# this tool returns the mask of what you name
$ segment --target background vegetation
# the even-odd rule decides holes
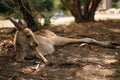
[[[64,5],[64,3],[63,5],[61,1],[63,0],[25,0],[25,2],[29,2],[31,7],[33,11],[38,12],[44,12],[50,14],[47,12],[51,12],[54,11],[52,12],[61,11],[63,10],[63,11],[67,10]],[[10,15],[15,13],[17,15],[18,10],[18,6],[16,7],[17,4],[13,2],[15,1],[11,0],[0,0],[0,14]]]

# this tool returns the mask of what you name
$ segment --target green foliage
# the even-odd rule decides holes
[[[12,0],[0,0],[0,13],[10,14],[14,12],[14,4],[10,1]]]
[[[58,5],[58,9],[65,11],[68,9],[66,7],[63,0],[60,0],[60,3]]]
[[[29,1],[32,6],[35,10],[39,12],[43,12],[47,11],[48,12],[53,10],[54,6],[53,2],[55,1],[53,0],[23,0],[26,1],[24,2]],[[16,10],[19,10],[15,8],[15,5],[17,4],[12,3],[12,0],[0,0],[0,13],[2,13],[6,14],[6,13],[10,14],[14,12],[16,12]]]
[[[53,11],[54,9],[54,11],[57,10],[57,11],[60,10],[66,11],[67,9],[65,6],[65,5],[62,0],[57,0],[57,1],[58,2],[56,6],[56,1],[55,0],[22,0],[25,2],[29,2],[31,6],[31,7],[33,10],[33,11],[37,12],[35,11],[40,12],[44,12],[48,13]],[[0,13],[7,14],[18,13],[18,5],[11,0],[0,0]]]
[[[54,0],[28,0],[35,9],[36,10],[40,12],[42,12],[49,11],[47,12],[52,11],[53,7],[54,9],[54,3],[53,5]]]
[[[115,8],[120,8],[120,1],[116,2],[115,2],[111,5]]]
[[[40,13],[44,13],[45,15],[44,20],[45,18],[45,25],[49,24],[50,22],[51,17],[53,16],[54,12],[64,10],[62,11],[66,11],[68,9],[64,6],[66,5],[62,3],[62,0],[24,0],[22,1],[26,3],[27,2],[31,3],[30,4],[30,8],[32,9],[32,14],[36,19],[37,21],[37,18],[41,18],[39,16]],[[13,17],[14,16],[16,18],[18,18],[22,16],[22,14],[20,14],[19,8],[19,4],[13,2],[15,1],[12,0],[0,0],[0,13],[3,14],[10,15],[11,13]]]

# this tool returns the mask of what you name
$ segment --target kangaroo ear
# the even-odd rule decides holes
[[[15,26],[18,30],[21,30],[22,29],[20,23],[19,25],[17,21],[14,20],[16,19],[10,18],[9,17],[10,20]]]
[[[26,28],[27,26],[27,24],[24,19],[19,19],[18,24],[19,24],[23,27],[21,28]]]

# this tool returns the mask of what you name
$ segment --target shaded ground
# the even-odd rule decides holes
[[[119,80],[120,78],[120,48],[116,49],[112,49],[104,48],[99,46],[87,44],[83,46],[80,45],[82,44],[71,44],[64,46],[57,47],[56,52],[52,55],[46,56],[46,57],[49,61],[50,62],[46,65],[44,65],[41,61],[40,66],[37,70],[33,70],[32,68],[35,64],[35,60],[28,60],[21,62],[16,62],[10,54],[14,53],[13,49],[12,42],[14,35],[9,34],[9,33],[11,29],[1,29],[0,32],[0,80]],[[118,43],[120,43],[120,22],[118,21],[111,21],[107,22],[95,22],[79,24],[74,24],[70,26],[65,26],[51,27],[51,30],[58,34],[59,35],[67,37],[78,38],[90,37],[96,39],[100,41],[110,41]]]

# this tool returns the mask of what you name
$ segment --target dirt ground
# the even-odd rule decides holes
[[[60,46],[56,47],[56,52],[52,55],[45,56],[49,61],[49,63],[45,65],[42,61],[41,61],[37,70],[33,69],[33,66],[36,66],[35,61],[37,60],[26,60],[22,62],[16,62],[13,57],[12,54],[14,54],[13,45],[12,41],[13,41],[14,34],[10,34],[11,29],[0,29],[0,80],[120,80],[120,47],[117,48],[119,49],[113,49],[105,48],[100,46],[88,44],[69,44],[64,46]],[[103,21],[99,22],[83,23],[77,24],[73,24],[69,26],[59,26],[53,27],[53,25],[50,29],[56,33],[56,34],[67,37],[75,38],[79,38],[90,37],[100,41],[109,41],[120,44],[120,21],[107,21],[101,22]]]

